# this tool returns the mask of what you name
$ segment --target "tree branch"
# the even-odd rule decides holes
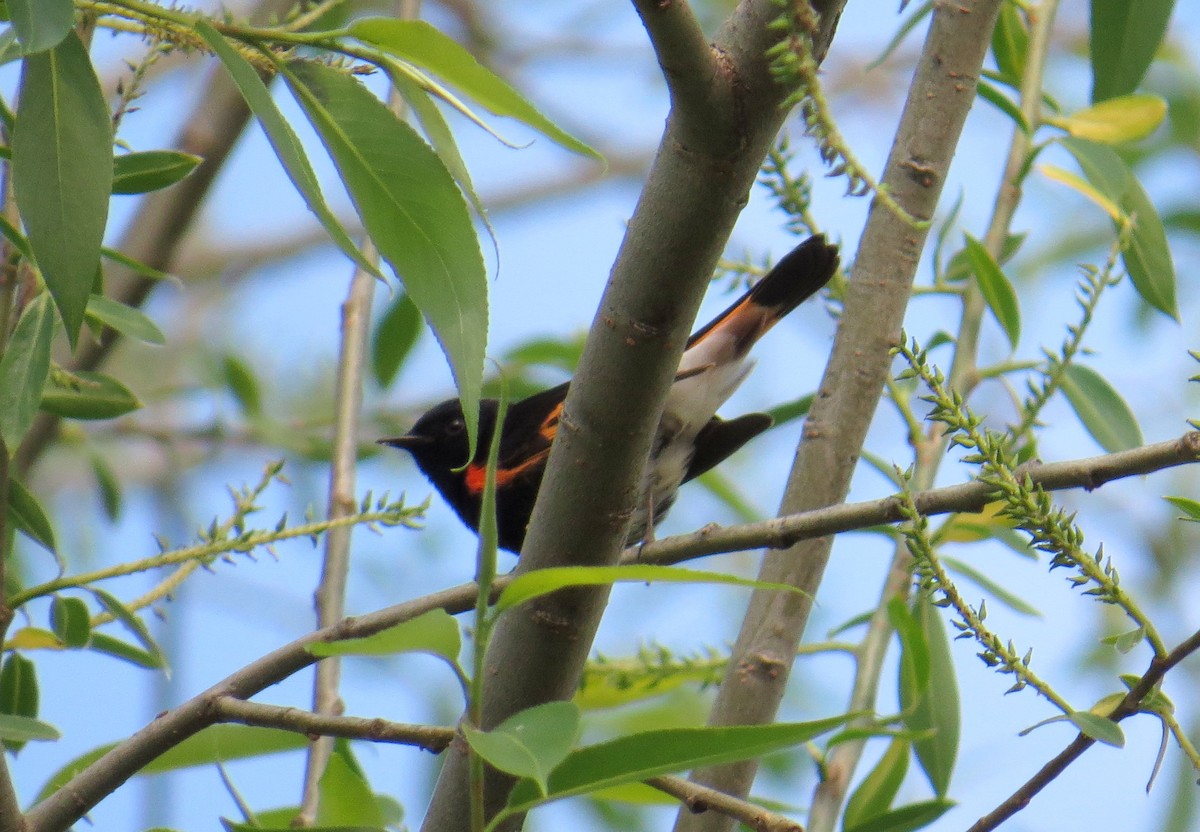
[[[790,818],[768,811],[757,805],[675,776],[662,776],[645,780],[646,784],[680,800],[688,811],[694,814],[713,812],[741,823],[757,832],[803,832],[803,826]]]
[[[1055,779],[1072,763],[1097,741],[1080,733],[1065,749],[1048,762],[1020,788],[994,810],[975,823],[967,832],[989,832],[1027,806],[1035,796]],[[1146,672],[1130,690],[1121,702],[1107,718],[1118,723],[1139,711],[1141,703],[1160,683],[1167,672],[1200,648],[1200,632],[1199,630],[1161,659],[1154,658]]]
[[[559,427],[527,533],[518,572],[563,565],[615,564],[623,547],[639,483],[662,407],[708,280],[785,113],[780,106],[784,93],[769,75],[765,52],[775,37],[766,25],[778,12],[772,0],[749,0],[739,4],[716,38],[717,72],[711,79],[713,94],[696,97],[679,92],[670,112],[665,133],[607,285],[561,415]],[[607,601],[607,587],[556,592],[502,618],[490,645],[482,727],[488,728],[526,707],[572,695]],[[697,66],[697,37],[679,34],[691,29],[681,0],[665,4],[636,0],[635,5],[653,39],[663,66]],[[467,756],[452,749],[443,768],[423,828],[432,832],[461,832],[469,823]],[[486,811],[490,817],[503,805],[511,780],[496,776],[487,789]],[[829,44],[843,0],[828,0],[818,43]],[[700,109],[706,102],[730,102],[731,110]]]
[[[891,366],[891,349],[897,342],[912,282],[928,228],[913,228],[875,198],[857,254],[832,353],[807,420],[780,511],[781,515],[842,502]],[[881,185],[909,215],[926,220],[932,217],[967,114],[975,98],[975,84],[1000,4],[997,0],[973,0],[937,5],[886,168]],[[764,724],[774,719],[829,556],[832,538],[822,538],[766,554],[758,579],[797,586],[804,594],[755,591],[709,721],[709,725]],[[757,770],[757,760],[697,771],[692,779],[736,796],[747,795]],[[675,828],[681,832],[728,830],[726,819],[680,814]]]
[[[265,655],[152,722],[75,776],[62,788],[31,809],[28,815],[28,832],[45,832],[65,828],[85,816],[100,800],[160,754],[221,718],[218,704],[227,699],[244,700],[285,679],[316,661],[306,648],[309,643],[364,637],[437,608],[455,614],[474,608],[476,584],[467,583],[362,616],[344,619],[335,625],[304,636]],[[1200,433],[1192,432],[1174,441],[1084,460],[1021,467],[1035,482],[1048,490],[1082,487],[1094,489],[1106,482],[1130,476],[1138,476],[1200,459]],[[796,540],[895,521],[894,498],[819,509],[782,519]],[[934,514],[976,510],[987,501],[986,487],[974,482],[918,493],[914,499],[923,513]],[[705,532],[669,538],[647,545],[645,550],[659,563],[674,563],[715,552],[710,548],[696,549],[695,537]],[[758,538],[742,540],[737,546],[744,548],[766,545],[780,533],[775,528],[762,528]],[[622,563],[644,562],[635,546],[622,555]],[[501,576],[494,583],[494,597],[510,582],[512,576]],[[719,531],[738,533],[737,527]],[[679,553],[673,548],[681,540]]]
[[[221,696],[212,703],[214,722],[233,723],[279,729],[314,736],[327,736],[415,746],[433,753],[441,753],[452,741],[455,735],[454,728],[397,723],[381,719],[323,715],[291,707],[283,707],[251,702],[229,696]]]

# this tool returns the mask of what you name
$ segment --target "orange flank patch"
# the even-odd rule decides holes
[[[500,488],[510,483],[523,473],[543,463],[549,454],[549,447],[533,455],[518,465],[508,468],[498,468],[496,472],[496,486]],[[469,492],[473,494],[481,494],[484,488],[486,477],[486,465],[471,463],[465,471],[465,483]]]
[[[553,442],[558,428],[559,421],[563,407],[563,403],[561,401],[546,417],[541,424],[539,428],[539,433],[549,442]]]

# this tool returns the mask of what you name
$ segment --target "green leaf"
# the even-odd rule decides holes
[[[580,711],[573,703],[560,701],[547,703],[524,710],[507,719],[491,731],[484,732],[464,723],[462,728],[468,742],[475,751],[497,769],[516,776],[529,778],[539,785],[543,795],[548,791],[548,776],[567,756],[580,735]]]
[[[950,642],[937,609],[923,594],[914,604],[913,615],[929,651],[930,683],[917,700],[907,699],[905,694],[911,687],[902,684],[901,690],[906,728],[919,734],[913,745],[918,760],[936,794],[943,798],[947,792],[957,756],[961,718],[957,683]]]
[[[94,293],[89,299],[86,311],[87,316],[112,329],[126,336],[150,344],[159,345],[166,344],[165,336],[156,324],[140,310]]]
[[[1176,275],[1162,222],[1152,202],[1133,173],[1115,151],[1103,145],[1076,138],[1064,138],[1059,142],[1075,157],[1089,182],[1120,207],[1125,216],[1133,218],[1134,226],[1122,254],[1123,262],[1138,292],[1147,303],[1177,320],[1179,316],[1176,299]]]
[[[758,589],[768,589],[804,593],[795,587],[784,584],[758,581],[720,573],[665,566],[643,565],[623,565],[604,567],[555,567],[519,574],[504,588],[496,604],[497,611],[502,612],[536,598],[567,587],[606,585],[621,582],[654,582],[727,584]]]
[[[913,832],[930,825],[950,809],[957,805],[953,800],[936,799],[907,805],[879,815],[852,828],[846,827],[844,832]]]
[[[1007,336],[1013,350],[1017,348],[1020,336],[1021,322],[1018,298],[1012,285],[988,250],[977,239],[965,233],[965,250],[973,273],[987,305]]]
[[[1112,646],[1121,654],[1126,654],[1130,652],[1144,641],[1146,634],[1144,628],[1139,627],[1134,629],[1102,638],[1101,642],[1107,645]]]
[[[20,100],[12,143],[13,180],[16,198],[35,260],[66,326],[69,341],[74,347],[99,265],[112,182],[112,128],[108,108],[85,47],[73,31],[52,49],[23,59]]]
[[[263,412],[262,400],[259,382],[252,370],[243,360],[228,354],[223,357],[221,367],[225,383],[244,413],[251,417],[261,416]]]
[[[39,708],[39,693],[36,668],[33,662],[18,653],[14,652],[9,654],[0,669],[0,714],[36,719]],[[15,753],[24,746],[23,740],[4,740],[3,746]]]
[[[1179,509],[1187,515],[1178,519],[1200,522],[1200,502],[1193,499],[1175,496],[1167,496],[1163,498]]]
[[[141,408],[142,404],[138,398],[118,380],[102,373],[87,371],[77,371],[60,378],[52,374],[43,392],[40,406],[43,410],[65,418],[85,420],[100,420],[114,418]]]
[[[20,481],[10,475],[8,485],[8,499],[7,503],[8,517],[19,530],[52,553],[56,552],[56,544],[51,522],[36,497],[24,487]]]
[[[74,26],[74,8],[71,0],[7,0],[7,10],[17,37],[27,54],[41,52],[56,46],[64,39]]]
[[[93,472],[101,495],[106,516],[111,520],[116,521],[119,517],[121,512],[122,494],[120,482],[106,459],[99,452],[92,452],[89,457]]]
[[[1040,611],[1014,593],[1009,591],[986,575],[965,562],[955,558],[943,557],[942,561],[948,569],[961,575],[982,588],[999,601],[1015,611],[1024,615],[1035,617],[1041,617]]]
[[[54,633],[68,648],[82,648],[88,645],[91,634],[90,615],[87,605],[80,598],[54,595],[51,605],[51,622]]]
[[[929,647],[919,623],[903,598],[895,597],[889,601],[887,607],[888,619],[897,634],[901,647],[901,697],[905,707],[918,700],[929,688],[931,680],[931,663]]]
[[[1072,363],[1067,366],[1061,380],[1061,387],[1070,404],[1091,436],[1109,453],[1140,447],[1144,442],[1136,417],[1119,393],[1098,373],[1089,367]]]
[[[933,11],[933,0],[926,0],[920,4],[916,6],[910,15],[900,26],[881,54],[864,68],[868,71],[873,70],[884,63],[895,51],[913,29]]]
[[[43,293],[33,300],[26,308],[16,326],[0,360],[0,436],[11,453],[16,451],[34,419],[49,372],[51,351],[54,329],[54,315],[48,296]]]
[[[1175,0],[1091,0],[1090,52],[1093,77],[1092,101],[1097,102],[1132,92],[1141,82],[1164,38]]]
[[[517,119],[566,149],[598,159],[602,158],[598,152],[561,129],[542,114],[505,81],[480,64],[469,51],[425,21],[377,17],[358,19],[348,28],[351,35],[366,43],[431,72],[497,116],[505,116]]]
[[[457,620],[442,609],[438,608],[367,637],[330,642],[315,642],[306,646],[307,651],[314,656],[321,657],[354,655],[365,656],[390,655],[407,652],[419,652],[432,654],[441,657],[451,664],[456,666],[461,646],[461,635]]]
[[[288,85],[331,154],[373,242],[404,283],[406,291],[429,322],[451,366],[462,403],[470,438],[470,456],[474,456],[487,333],[487,280],[477,239],[464,198],[442,162],[414,132],[350,75],[316,63],[292,63],[285,69]]]
[[[105,654],[145,669],[156,670],[161,667],[160,661],[151,653],[133,645],[100,632],[93,632],[88,649]]]
[[[668,773],[749,759],[804,743],[842,725],[855,715],[846,715],[803,723],[781,723],[768,725],[653,730],[630,735],[573,751],[550,775],[545,796],[532,779],[521,779],[511,793],[508,804],[499,818],[526,811],[541,803],[591,792]]]
[[[1003,76],[1015,85],[1019,85],[1024,72],[1029,35],[1023,18],[1015,2],[1002,2],[996,25],[993,31],[991,47],[996,64]]]
[[[863,823],[886,813],[896,796],[907,772],[911,745],[907,740],[894,739],[878,762],[854,791],[848,799],[843,817],[843,831],[850,832]]]
[[[775,407],[767,411],[774,421],[775,427],[806,416],[816,398],[816,393],[809,393],[797,399]]]
[[[1123,731],[1118,724],[1104,716],[1085,711],[1076,711],[1068,715],[1069,720],[1087,737],[1117,748],[1123,748],[1125,743]]]
[[[1141,140],[1155,131],[1165,118],[1167,111],[1167,102],[1157,95],[1143,94],[1134,94],[1106,100],[1067,116],[1046,118],[1048,122],[1067,131],[1071,136],[1108,145],[1116,145]]]
[[[407,294],[401,293],[393,301],[379,321],[374,333],[372,345],[372,366],[375,377],[380,386],[385,388],[390,385],[419,337],[423,321],[419,311]]]
[[[270,144],[289,178],[307,205],[338,247],[358,266],[374,276],[383,279],[378,268],[365,257],[325,202],[319,183],[300,141],[276,105],[269,90],[255,68],[206,22],[202,20],[197,23],[197,32],[206,41],[223,64],[262,127]]]
[[[218,762],[258,757],[306,748],[309,740],[302,734],[274,729],[230,724],[222,724],[209,727],[181,741],[137,771],[138,776],[198,767],[206,767]],[[116,747],[115,743],[94,749],[69,763],[57,772],[42,789],[35,801],[39,802],[60,788],[78,773]]]
[[[381,830],[385,824],[385,819],[365,778],[340,753],[334,753],[329,759],[319,784],[320,799],[317,820],[317,827],[339,827],[358,826]]]
[[[178,278],[148,265],[119,251],[106,247],[102,247],[101,254],[105,258],[121,264],[138,274],[153,280],[171,280],[181,284]]]
[[[1027,120],[1015,103],[995,87],[980,79],[977,85],[977,92],[978,96],[994,106],[1010,118],[1023,133],[1030,136],[1031,132]]]
[[[126,607],[119,599],[107,592],[90,586],[88,589],[104,608],[132,634],[142,646],[158,662],[157,666],[163,669],[165,673],[169,676],[169,665],[165,656],[140,617]]]
[[[158,150],[128,153],[114,157],[114,176],[112,187],[112,194],[140,194],[162,189],[181,181],[203,161],[202,157],[174,150]]]
[[[0,739],[4,740],[6,745],[10,742],[23,745],[26,741],[53,741],[61,738],[61,734],[54,726],[32,718],[8,714],[0,714]]]

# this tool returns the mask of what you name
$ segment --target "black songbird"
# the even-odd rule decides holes
[[[773,423],[769,414],[753,413],[726,421],[714,414],[746,377],[754,364],[748,357],[749,350],[766,331],[829,281],[838,267],[838,248],[816,234],[789,253],[768,274],[721,314],[690,337],[668,396],[643,479],[629,538],[631,543],[644,538],[649,513],[656,523],[673,503],[679,486],[713,468]],[[568,382],[510,405],[502,432],[497,473],[498,546],[516,553],[520,551],[568,390]],[[474,459],[464,468],[469,446],[460,402],[454,398],[431,408],[404,436],[382,439],[378,442],[409,451],[424,474],[471,529],[478,527],[488,450],[498,411],[497,399],[481,401],[478,448]]]

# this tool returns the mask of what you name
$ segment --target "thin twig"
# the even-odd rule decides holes
[[[434,753],[440,753],[451,743],[455,735],[454,728],[398,723],[381,719],[322,715],[291,707],[284,707],[251,702],[229,696],[217,697],[212,706],[217,722],[232,723],[273,728],[314,736],[338,737],[415,746]]]
[[[1035,796],[1055,779],[1072,763],[1097,741],[1080,733],[1066,748],[1043,766],[1039,771],[994,810],[977,821],[967,832],[989,832],[1027,806]],[[1119,722],[1139,711],[1141,703],[1159,684],[1167,672],[1200,648],[1200,630],[1163,657],[1153,659],[1148,669],[1108,717],[1112,722]]]
[[[683,778],[668,775],[651,778],[643,782],[648,785],[680,800],[689,811],[695,814],[711,811],[740,822],[756,832],[804,832],[804,827],[795,820],[767,810],[753,803],[736,798],[711,788],[692,783]]]

